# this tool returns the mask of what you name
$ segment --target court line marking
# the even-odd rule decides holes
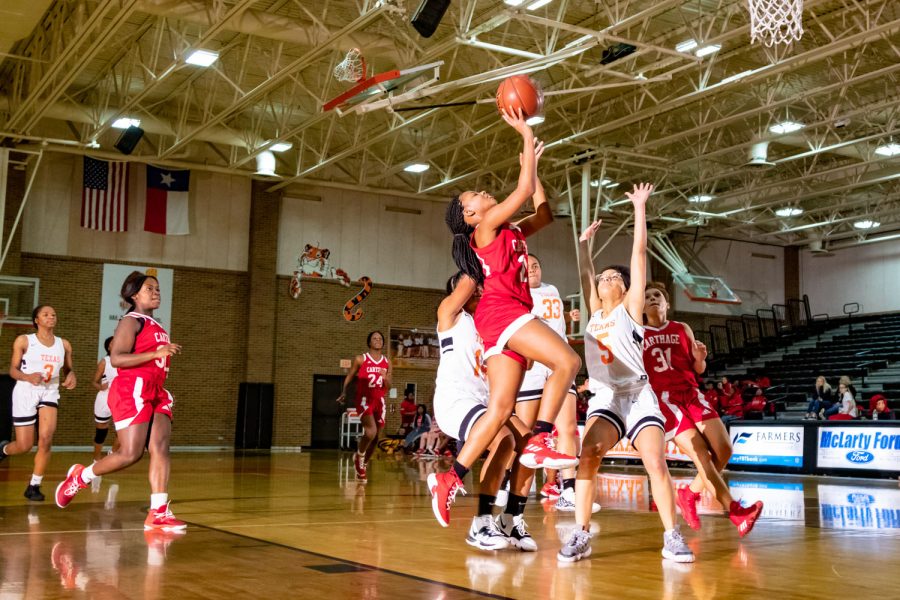
[[[188,522],[190,525],[221,533],[268,544],[274,546],[338,562],[352,565],[370,570],[391,574],[401,577],[461,591],[488,598],[494,598],[500,600],[515,600],[511,597],[493,594],[454,584],[431,579],[412,574],[367,564],[326,554],[304,549],[278,542],[257,538],[252,536],[200,524]]]

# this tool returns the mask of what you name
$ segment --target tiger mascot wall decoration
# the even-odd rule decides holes
[[[330,250],[316,245],[306,244],[302,253],[297,256],[297,264],[290,281],[289,293],[293,299],[298,299],[302,291],[301,277],[308,277],[322,279],[333,279],[345,287],[350,287],[351,280],[348,274],[342,269],[333,267],[329,264]],[[374,283],[369,277],[363,276],[358,280],[364,287],[358,294],[345,303],[342,313],[345,320],[352,322],[362,319],[364,313],[362,309],[356,308],[371,292]]]

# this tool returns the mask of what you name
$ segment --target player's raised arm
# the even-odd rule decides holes
[[[646,203],[654,187],[648,183],[642,183],[634,186],[631,192],[625,193],[634,206],[634,237],[630,268],[631,272],[631,284],[624,301],[627,310],[633,319],[638,323],[642,322],[646,276],[647,235],[646,212]]]
[[[579,272],[582,292],[588,302],[589,309],[591,314],[600,309],[600,300],[597,291],[596,276],[592,256],[592,245],[593,237],[600,226],[601,221],[597,220],[590,225],[579,237]]]

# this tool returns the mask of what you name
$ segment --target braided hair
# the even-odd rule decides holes
[[[475,230],[464,221],[463,209],[459,195],[453,197],[446,211],[445,222],[453,235],[452,250],[452,257],[459,270],[469,276],[479,284],[483,284],[484,276],[481,264],[475,252],[470,245],[470,236]]]

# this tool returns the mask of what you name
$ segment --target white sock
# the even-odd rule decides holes
[[[83,469],[80,477],[83,483],[87,484],[91,482],[96,476],[93,470],[93,464]]]
[[[151,510],[157,510],[168,502],[168,493],[152,493],[151,496]]]
[[[38,486],[42,484],[43,477],[42,475],[40,476],[33,474],[31,478],[31,480],[30,485],[34,486]]]
[[[665,530],[665,534],[668,535],[675,531],[674,527],[673,529],[671,529]]]

